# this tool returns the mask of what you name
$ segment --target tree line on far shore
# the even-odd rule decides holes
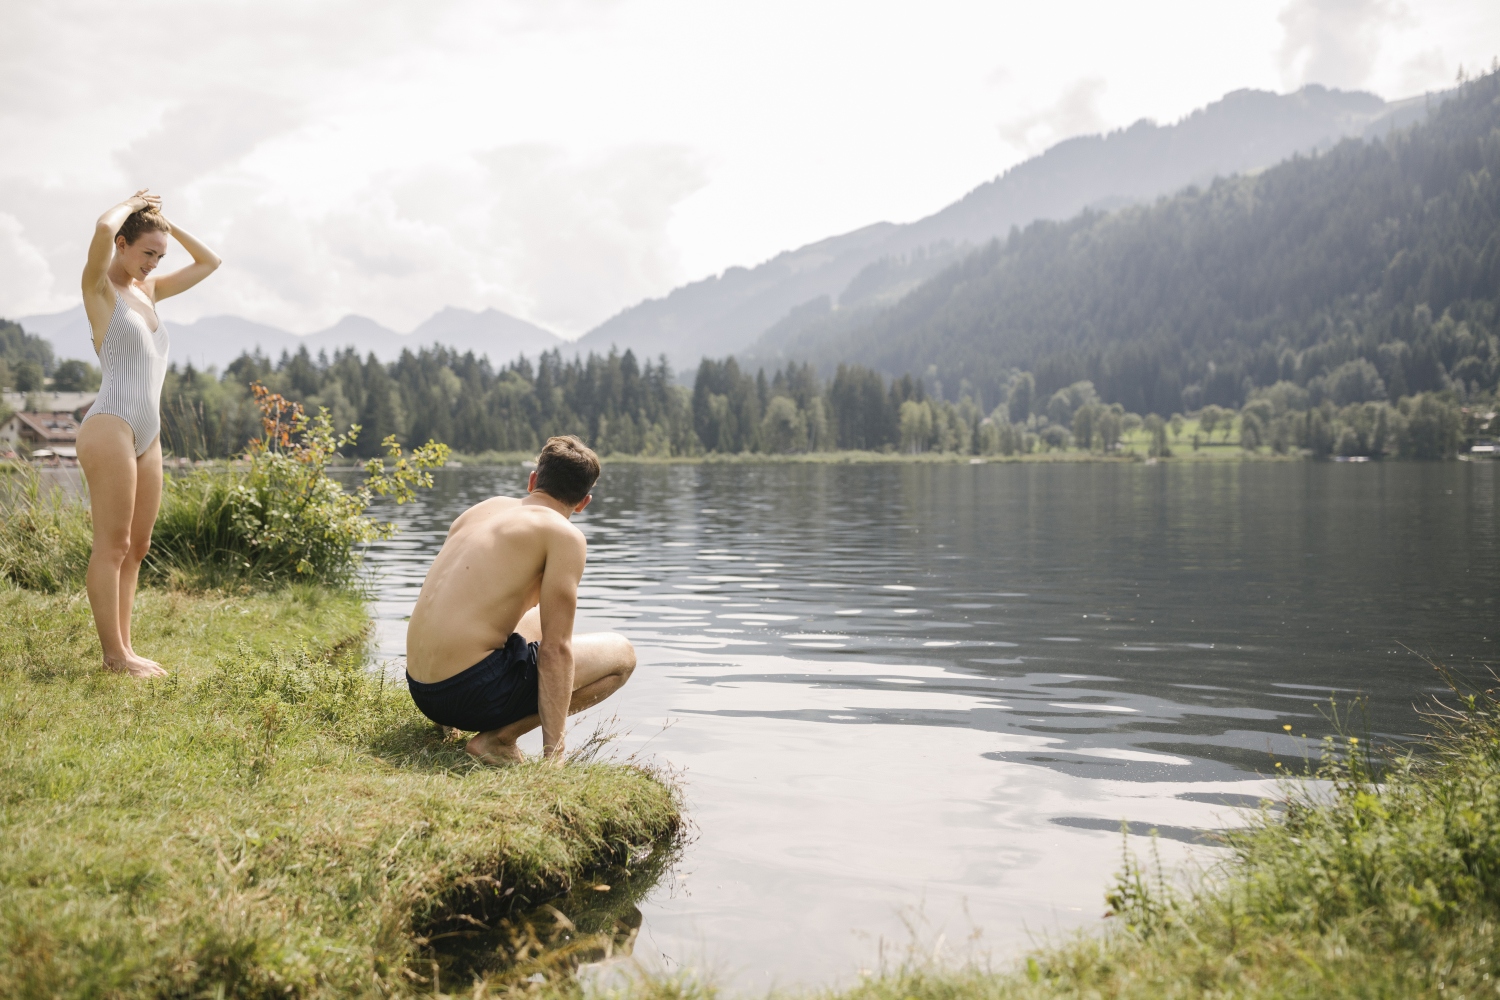
[[[735,358],[702,360],[690,389],[677,382],[665,359],[642,364],[631,351],[567,359],[557,351],[497,367],[487,359],[438,347],[405,353],[389,364],[348,349],[333,354],[242,355],[221,374],[174,367],[169,371],[162,401],[164,445],[174,455],[211,458],[238,454],[260,426],[248,387],[257,381],[314,411],[326,406],[339,430],[360,424],[356,455],[369,458],[388,434],[405,443],[437,440],[465,454],[535,452],[551,434],[576,434],[604,455],[671,457],[711,454],[796,454],[848,450],[1005,456],[1080,449],[1108,455],[1133,447],[1153,456],[1232,443],[1248,450],[1331,456],[1439,458],[1452,456],[1473,440],[1495,433],[1493,396],[1466,395],[1457,389],[1392,397],[1373,365],[1352,361],[1303,386],[1287,380],[1256,390],[1239,410],[1209,405],[1187,414],[1137,414],[1102,399],[1092,383],[1082,380],[1048,395],[1037,394],[1034,375],[1015,371],[992,406],[964,385],[951,401],[933,380],[908,375],[893,379],[860,365],[840,365],[828,380],[809,365],[792,363],[772,371],[742,369]]]
[[[1360,357],[1299,383],[1288,379],[1248,390],[1248,399],[1238,410],[1211,404],[1186,413],[1138,414],[1103,399],[1092,381],[1080,380],[1049,394],[1038,393],[1034,374],[1012,370],[991,405],[965,380],[950,401],[934,376],[889,378],[861,365],[839,365],[829,380],[805,362],[751,373],[734,358],[702,360],[690,389],[677,382],[665,359],[640,363],[632,351],[566,359],[558,351],[496,367],[487,359],[441,347],[425,348],[385,364],[350,347],[334,354],[285,353],[275,362],[261,354],[243,354],[222,372],[170,367],[162,395],[163,446],[172,455],[201,459],[238,455],[259,432],[260,418],[249,388],[258,382],[315,412],[326,406],[338,430],[360,424],[356,456],[376,456],[387,434],[407,444],[435,440],[465,454],[535,452],[551,434],[577,434],[604,455],[693,456],[708,454],[794,454],[850,450],[1002,456],[1081,450],[1109,455],[1128,449],[1163,458],[1178,450],[1235,444],[1248,450],[1315,456],[1439,458],[1452,456],[1473,441],[1500,435],[1494,392],[1472,392],[1456,379],[1440,391],[1412,394],[1393,391],[1375,365]],[[99,370],[82,362],[53,363],[50,344],[0,321],[0,370],[27,373],[26,391],[96,389]]]

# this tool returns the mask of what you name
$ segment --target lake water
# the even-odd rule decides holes
[[[1244,821],[1234,807],[1275,791],[1275,763],[1298,766],[1330,728],[1318,706],[1365,696],[1356,726],[1379,736],[1418,732],[1414,705],[1435,689],[1433,673],[1408,648],[1466,669],[1495,661],[1500,568],[1499,463],[1381,464],[1252,463],[1203,465],[799,465],[609,466],[580,525],[590,542],[578,630],[619,629],[637,644],[640,667],[617,698],[576,721],[572,743],[610,714],[628,729],[621,753],[640,749],[681,773],[696,834],[675,873],[645,900],[636,957],[652,968],[704,968],[739,989],[845,980],[910,944],[1005,956],[1042,937],[1097,922],[1121,851],[1121,821],[1138,834],[1157,827],[1165,864],[1213,863],[1198,835]],[[378,656],[399,671],[406,617],[451,518],[475,501],[523,489],[521,468],[443,470],[420,504],[381,508],[403,531],[370,551],[377,592]]]

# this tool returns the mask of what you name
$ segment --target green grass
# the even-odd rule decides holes
[[[385,684],[362,669],[368,620],[358,596],[306,586],[233,596],[143,589],[136,618],[135,646],[173,671],[168,680],[144,683],[102,673],[86,599],[78,592],[39,593],[0,583],[0,923],[0,997],[332,997],[430,994],[435,974],[470,991],[476,964],[445,947],[520,900],[538,900],[603,865],[628,861],[671,838],[680,821],[676,793],[656,775],[638,766],[585,761],[557,767],[535,763],[500,772],[479,768],[415,712],[402,684]]]

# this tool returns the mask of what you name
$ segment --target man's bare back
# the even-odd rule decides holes
[[[577,573],[570,589],[576,602],[576,589],[586,556],[586,542],[581,532],[550,507],[507,497],[496,497],[469,508],[454,521],[443,547],[430,568],[412,614],[407,633],[407,672],[416,680],[430,685],[470,668],[494,650],[503,647],[527,611],[538,605],[545,571],[550,560],[557,575]]]
[[[478,732],[466,749],[488,764],[520,761],[515,740],[540,724],[545,755],[555,758],[562,754],[566,717],[607,697],[627,681],[635,665],[634,647],[616,632],[573,636],[577,594],[586,559],[586,539],[568,519],[588,506],[599,469],[596,455],[575,438],[552,438],[544,448],[524,499],[494,497],[465,511],[455,521],[428,574],[410,620],[407,635],[407,678],[416,706],[439,726]]]

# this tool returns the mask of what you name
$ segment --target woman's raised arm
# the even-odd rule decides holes
[[[107,279],[107,271],[112,260],[115,247],[115,238],[125,221],[131,214],[144,208],[160,206],[160,197],[148,194],[145,188],[106,212],[97,221],[82,276],[82,289],[86,299],[92,295],[102,293]]]
[[[158,301],[185,291],[203,280],[219,267],[221,259],[196,238],[175,224],[171,224],[171,234],[192,256],[194,262],[169,274],[148,280],[154,301]]]

